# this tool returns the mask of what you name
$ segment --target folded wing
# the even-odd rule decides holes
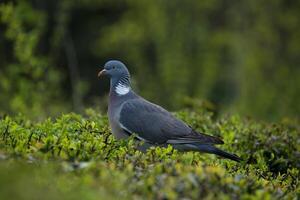
[[[145,100],[141,98],[129,100],[123,104],[121,109],[119,122],[121,127],[127,132],[132,134],[133,133],[137,134],[137,138],[146,141],[150,143],[159,144],[167,143],[172,144],[189,144],[193,143],[198,144],[223,144],[222,140],[216,137],[210,136],[205,134],[201,134],[196,132],[190,127],[182,121],[176,118],[170,113],[161,107]]]

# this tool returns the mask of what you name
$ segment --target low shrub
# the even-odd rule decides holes
[[[116,141],[110,132],[107,117],[92,110],[88,110],[85,116],[72,113],[39,122],[31,121],[20,115],[15,117],[3,116],[0,121],[0,195],[1,199],[93,199],[142,199],[146,198],[155,199],[213,199],[217,198],[228,199],[295,199],[300,198],[299,176],[300,160],[300,149],[299,126],[295,123],[288,121],[272,124],[245,119],[235,116],[226,116],[214,121],[210,113],[183,111],[174,114],[188,123],[198,131],[222,137],[226,143],[219,148],[235,153],[242,157],[244,161],[239,163],[224,159],[217,158],[213,155],[194,152],[179,152],[171,147],[165,148],[156,147],[150,148],[145,154],[135,149],[139,144],[132,138],[126,140]]]

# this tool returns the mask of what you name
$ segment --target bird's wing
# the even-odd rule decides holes
[[[170,113],[161,107],[145,100],[140,98],[137,99],[129,100],[123,104],[121,109],[119,121],[120,125],[126,132],[133,133],[137,134],[137,138],[152,143],[163,144],[161,143],[178,144],[196,143],[209,144],[223,144],[222,140],[218,138],[204,134],[200,134],[195,132],[187,125],[182,121],[176,118]]]

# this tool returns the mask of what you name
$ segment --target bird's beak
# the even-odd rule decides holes
[[[107,71],[104,69],[102,70],[98,73],[98,77],[105,75]]]

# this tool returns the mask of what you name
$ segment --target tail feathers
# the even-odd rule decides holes
[[[186,144],[183,146],[185,146],[184,148],[180,148],[178,149],[186,150],[190,150],[203,152],[208,153],[215,154],[222,157],[233,160],[237,162],[243,161],[242,160],[242,159],[236,155],[234,154],[229,153],[217,148],[217,147],[214,146],[209,144]]]
[[[239,157],[237,155],[226,152],[213,146],[208,146],[210,147],[206,148],[207,152],[206,150],[207,153],[212,153],[225,158],[233,160],[237,162],[239,162],[243,160]]]

